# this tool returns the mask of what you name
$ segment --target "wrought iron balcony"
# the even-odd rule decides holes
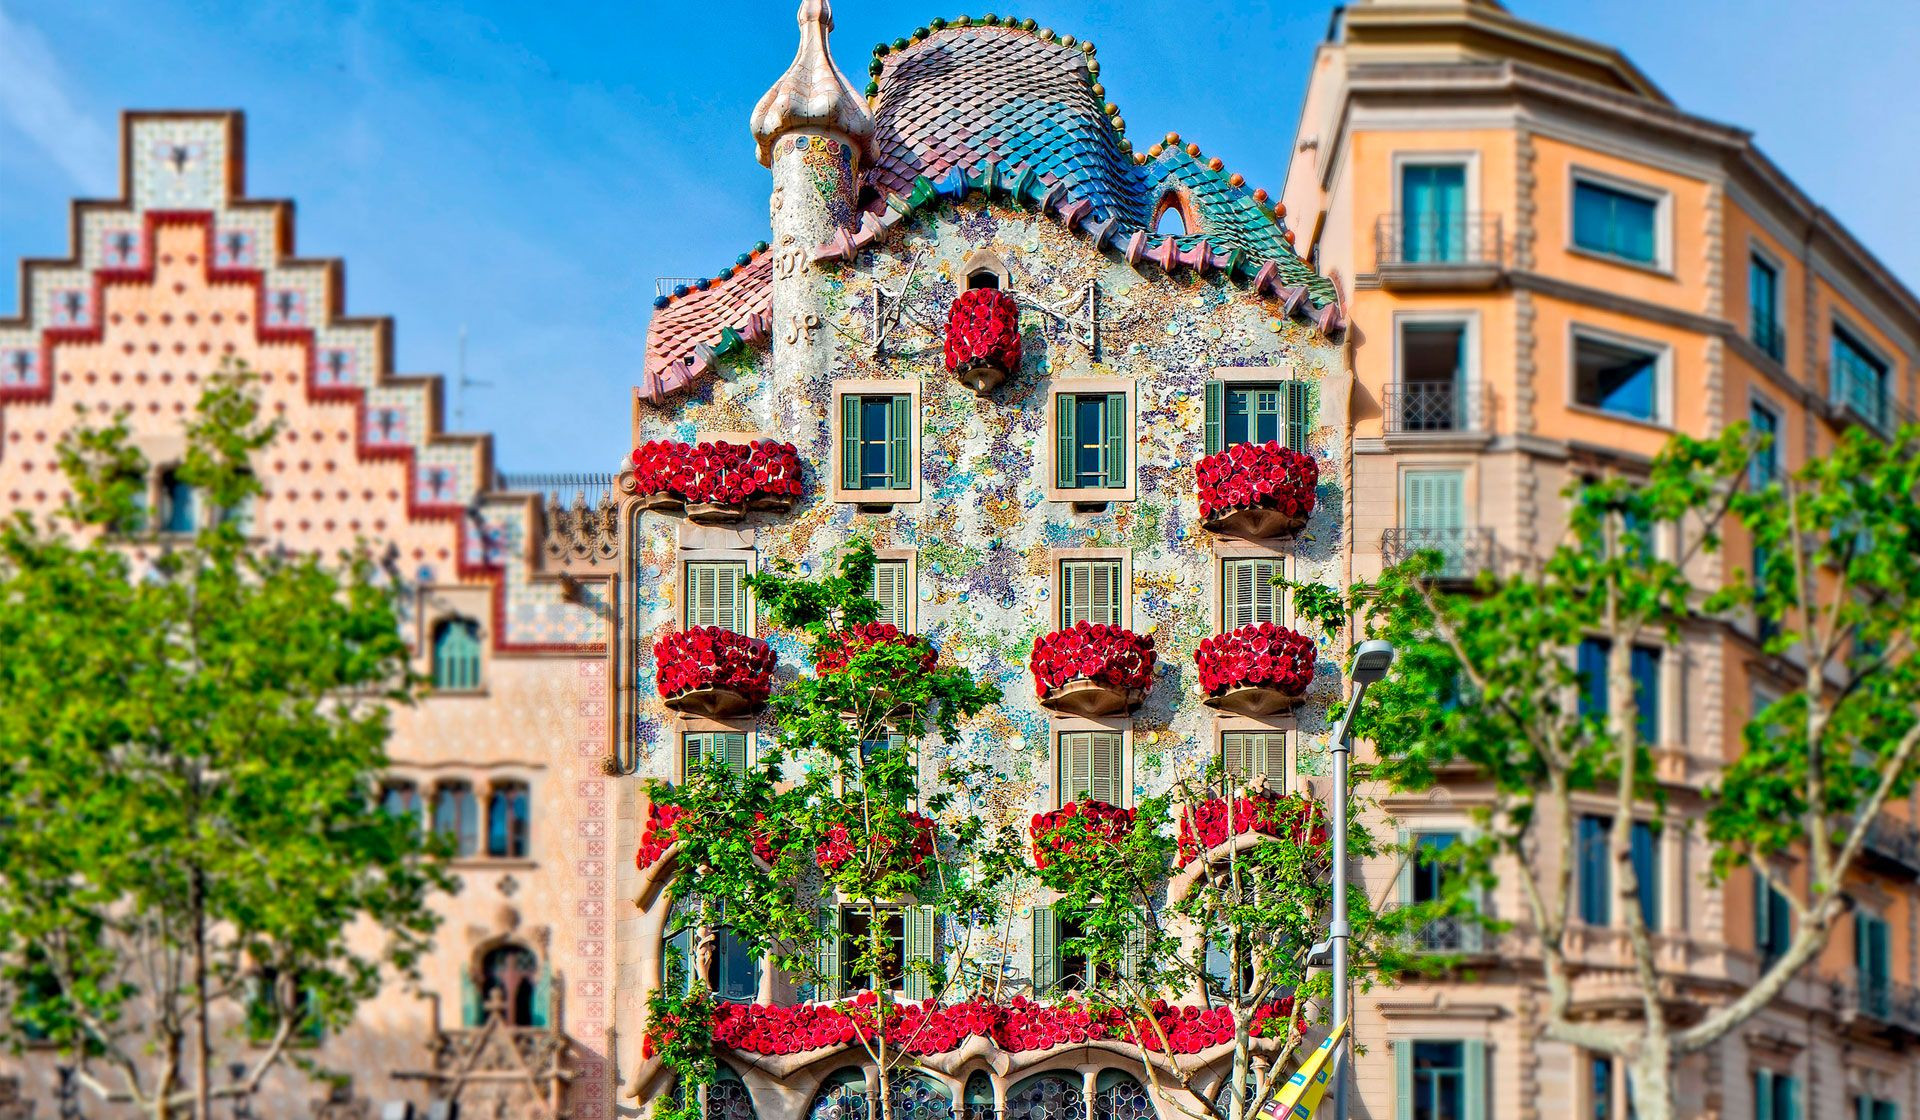
[[[1383,408],[1385,431],[1388,435],[1480,434],[1488,431],[1489,411],[1485,386],[1450,381],[1413,381],[1390,384],[1383,391]]]
[[[1505,269],[1503,227],[1501,215],[1472,212],[1411,212],[1383,214],[1377,221],[1375,232],[1376,268],[1383,286],[1455,286],[1493,283]]]
[[[1898,874],[1911,875],[1920,873],[1920,828],[1882,812],[1875,816],[1868,824],[1865,834],[1862,854],[1872,860],[1879,861]]]
[[[1437,575],[1438,579],[1450,582],[1469,582],[1493,567],[1494,545],[1492,530],[1485,528],[1395,528],[1384,531],[1381,547],[1382,560],[1388,564],[1396,564],[1426,550],[1441,554],[1443,564]]]
[[[597,505],[602,497],[611,494],[615,479],[611,473],[531,473],[497,472],[494,489],[499,491],[536,493],[552,499],[562,505],[582,503],[589,507]]]
[[[1861,976],[1857,974],[1850,979],[1832,981],[1830,985],[1833,1009],[1844,1019],[1861,1020],[1884,1029],[1920,1038],[1920,989],[1885,978]]]
[[[1786,339],[1784,327],[1775,319],[1756,316],[1750,321],[1749,340],[1765,354],[1776,361],[1783,361],[1786,351]]]
[[[1830,397],[1833,407],[1852,414],[1857,420],[1883,435],[1890,434],[1897,422],[1907,419],[1891,392],[1892,376],[1886,371],[1849,356],[1836,354],[1828,365]]]
[[[1486,951],[1486,932],[1477,924],[1450,915],[1429,922],[1413,933],[1413,951],[1446,955],[1477,955]]]

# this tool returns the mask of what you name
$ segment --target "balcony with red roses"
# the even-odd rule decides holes
[[[867,837],[867,846],[878,858],[873,862],[889,864],[884,870],[918,870],[934,853],[937,829],[935,821],[921,813],[909,810],[903,815],[913,831],[902,860],[884,859],[894,845],[894,838],[876,832]],[[822,870],[830,875],[836,873],[855,856],[857,849],[854,839],[845,825],[836,823],[830,827],[815,849],[815,858]]]
[[[1310,456],[1284,447],[1275,441],[1262,444],[1239,444],[1201,459],[1196,467],[1200,511],[1205,529],[1215,534],[1244,539],[1266,539],[1290,536],[1304,528],[1315,507],[1318,478],[1317,462]]]
[[[1326,819],[1320,805],[1306,798],[1267,791],[1250,790],[1235,796],[1214,798],[1179,808],[1178,865],[1183,868],[1200,858],[1219,856],[1233,841],[1246,836],[1260,836],[1318,848],[1324,846],[1329,838]]]
[[[633,490],[641,508],[682,513],[698,524],[716,525],[738,523],[750,509],[785,513],[804,491],[801,464],[795,445],[757,439],[745,445],[713,440],[696,444],[672,441],[647,441],[631,454]]]
[[[1006,292],[991,288],[976,288],[963,292],[951,305],[944,352],[945,368],[978,396],[989,393],[1020,368],[1022,353],[1018,306]]]
[[[756,713],[764,707],[770,694],[776,657],[768,643],[717,627],[696,627],[663,635],[654,645],[657,690],[668,708],[684,714],[724,719]]]
[[[816,649],[814,661],[816,675],[844,670],[856,655],[875,646],[888,645],[917,650],[922,667],[931,672],[939,654],[924,638],[902,631],[892,623],[874,622],[858,625],[833,634]]]
[[[1086,847],[1116,847],[1135,829],[1136,811],[1111,805],[1105,802],[1087,799],[1071,802],[1057,810],[1033,815],[1029,830],[1035,867],[1043,871],[1058,861],[1081,855]]]
[[[1029,663],[1040,704],[1053,712],[1091,717],[1112,716],[1134,711],[1144,700],[1157,656],[1152,639],[1118,626],[1082,621],[1070,628],[1043,634],[1035,643]]]
[[[1263,622],[1204,639],[1194,653],[1205,705],[1247,716],[1266,716],[1293,710],[1302,703],[1315,673],[1316,650],[1312,640],[1295,631]]]

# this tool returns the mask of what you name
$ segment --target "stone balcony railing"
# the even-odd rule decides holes
[[[1857,974],[1850,979],[1830,981],[1831,1008],[1842,1020],[1854,1025],[1900,1033],[1920,1040],[1920,989],[1885,978],[1866,978]]]
[[[1494,537],[1490,528],[1402,528],[1387,529],[1382,536],[1381,560],[1388,565],[1398,563],[1424,551],[1440,552],[1443,564],[1436,577],[1443,582],[1470,583],[1483,572],[1491,570],[1494,562]]]

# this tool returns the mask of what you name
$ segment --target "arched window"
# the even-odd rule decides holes
[[[967,277],[967,286],[968,290],[983,288],[1000,289],[1000,280],[998,275],[991,271],[982,269],[974,272]]]
[[[161,494],[163,505],[160,530],[167,533],[186,534],[194,532],[197,526],[197,491],[179,476],[177,469],[168,469],[161,474]]]
[[[1101,1071],[1096,1080],[1093,1107],[1093,1120],[1156,1120],[1156,1113],[1146,1090],[1136,1078],[1121,1070],[1109,1069]]]
[[[974,251],[963,262],[961,271],[965,278],[965,287],[970,290],[982,288],[1000,290],[1010,289],[1010,274],[1006,264],[997,254],[983,248]]]
[[[892,1120],[955,1120],[955,1113],[950,1089],[944,1083],[925,1075],[896,1071],[891,1080],[891,1100]]]
[[[984,1070],[973,1072],[967,1079],[963,1095],[963,1106],[961,1112],[961,1120],[995,1120],[994,1090],[991,1078]]]
[[[708,987],[719,999],[749,1004],[758,997],[761,958],[749,944],[724,923],[724,915],[715,935]],[[691,991],[697,937],[698,907],[689,900],[676,901],[663,943],[664,983],[669,990],[685,994]]]
[[[470,857],[478,853],[479,825],[477,801],[471,785],[463,781],[443,782],[435,788],[433,808],[433,826],[434,832],[453,837],[455,856]]]
[[[472,690],[480,687],[481,649],[478,624],[466,619],[447,619],[436,625],[433,634],[433,682],[436,688],[447,690]]]
[[[756,1120],[756,1113],[749,1092],[737,1073],[723,1063],[716,1065],[715,1079],[708,1088],[707,1120]]]
[[[844,1067],[830,1075],[825,1079],[808,1112],[808,1120],[868,1120],[867,1083],[865,1073],[857,1067]]]
[[[499,858],[525,858],[529,851],[530,815],[528,788],[521,782],[504,782],[494,785],[489,801],[487,855]]]
[[[491,949],[482,959],[482,992],[483,1008],[497,996],[504,1001],[506,1024],[512,1026],[527,1027],[544,1025],[544,1009],[537,998],[540,982],[539,965],[533,952],[523,946],[508,944]]]
[[[1165,236],[1185,236],[1189,231],[1189,224],[1184,201],[1176,191],[1168,190],[1160,199],[1155,208],[1152,225],[1155,234]]]
[[[417,785],[411,781],[395,780],[384,783],[381,796],[382,809],[389,815],[399,817],[411,817],[418,821],[422,811],[422,802]]]
[[[1007,1094],[1007,1120],[1085,1120],[1085,1101],[1077,1078],[1071,1080],[1059,1074],[1041,1074],[1018,1083]]]

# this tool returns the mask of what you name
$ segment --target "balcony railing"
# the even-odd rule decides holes
[[[1485,950],[1485,931],[1478,925],[1453,916],[1447,916],[1430,921],[1415,932],[1413,943],[1415,951],[1440,954],[1478,954]]]
[[[1884,435],[1892,430],[1895,414],[1895,404],[1890,393],[1890,375],[1884,370],[1845,354],[1836,354],[1829,364],[1830,396],[1834,404],[1853,413],[1859,420]]]
[[[526,473],[498,472],[494,490],[510,492],[529,492],[556,499],[561,505],[571,505],[577,498],[583,498],[587,506],[592,507],[598,504],[602,496],[611,493],[615,476],[604,473]]]
[[[1749,336],[1750,341],[1765,354],[1776,361],[1783,361],[1786,352],[1785,331],[1777,320],[1756,316],[1751,321]]]
[[[1396,564],[1424,551],[1439,552],[1444,563],[1436,576],[1441,580],[1457,582],[1474,580],[1481,572],[1492,569],[1494,554],[1493,532],[1486,528],[1394,528],[1384,531],[1381,548],[1382,558],[1386,564]]]
[[[1504,263],[1503,229],[1501,215],[1472,212],[1387,213],[1378,219],[1375,232],[1376,266],[1382,271],[1413,269],[1500,269]]]
[[[1920,989],[1885,978],[1861,976],[1857,974],[1849,980],[1831,982],[1831,993],[1835,1011],[1843,1015],[1868,1020],[1916,1036],[1920,1036]]]
[[[1864,837],[1863,854],[1882,860],[1907,873],[1920,873],[1920,828],[1882,813],[1869,822]]]
[[[1392,435],[1446,433],[1482,433],[1488,430],[1487,393],[1484,386],[1464,384],[1458,381],[1410,381],[1387,385],[1382,393],[1386,433]]]

